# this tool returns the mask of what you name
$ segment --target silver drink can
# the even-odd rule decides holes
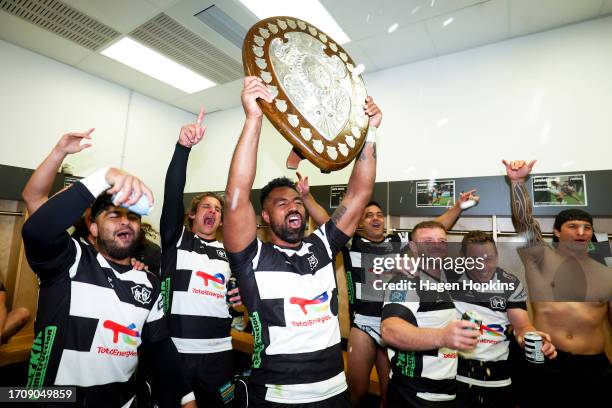
[[[229,301],[230,297],[229,292],[238,287],[237,281],[235,277],[233,276],[232,276],[228,279],[227,286],[227,291],[226,298],[226,302],[231,304],[230,299]]]
[[[528,332],[524,334],[525,355],[527,360],[532,363],[539,364],[544,363],[545,359],[544,353],[542,352],[543,340],[541,336],[537,333],[533,332]]]
[[[479,331],[482,325],[482,317],[475,311],[465,311],[462,316],[462,320],[468,321],[474,323],[478,328]]]

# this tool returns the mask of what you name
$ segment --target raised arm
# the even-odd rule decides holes
[[[185,210],[183,202],[183,194],[186,181],[187,164],[191,148],[202,140],[207,126],[202,126],[202,122],[204,117],[204,110],[202,107],[195,123],[183,126],[180,131],[175,150],[168,168],[166,175],[164,190],[164,201],[160,223],[160,229],[162,249],[168,248],[175,244],[180,236],[182,229]]]
[[[304,177],[298,172],[296,172],[298,179],[296,184],[296,188],[298,192],[301,196],[305,207],[308,212],[313,219],[317,226],[321,226],[330,219],[330,217],[326,210],[320,205],[310,193],[309,191],[308,176]]]
[[[352,236],[359,222],[366,204],[371,200],[376,174],[376,131],[382,120],[382,113],[371,97],[367,97],[363,108],[366,114],[370,116],[368,135],[364,146],[360,154],[356,160],[350,177],[345,196],[339,206],[332,215],[332,219],[338,228],[348,236]]]
[[[463,210],[460,205],[470,200],[479,201],[479,196],[475,195],[476,189],[474,189],[469,191],[461,193],[459,198],[456,203],[443,214],[436,218],[436,221],[440,222],[448,230],[450,230],[456,222]]]
[[[227,251],[235,253],[243,251],[256,238],[256,216],[250,200],[250,193],[256,173],[257,153],[262,123],[263,113],[257,102],[258,97],[271,104],[272,96],[259,77],[246,77],[244,81],[244,88],[241,95],[242,103],[246,116],[242,131],[232,158],[225,194],[224,225],[224,245]]]
[[[91,139],[91,134],[94,130],[94,127],[84,132],[76,133],[68,133],[62,136],[53,149],[45,159],[34,172],[28,181],[22,193],[23,198],[28,212],[31,215],[47,200],[57,173],[63,161],[68,154],[77,153],[91,146],[90,142],[81,144],[83,139]]]
[[[501,161],[506,167],[507,175],[511,182],[511,198],[512,216],[518,232],[524,234],[527,241],[527,246],[533,246],[544,242],[539,224],[533,216],[533,210],[531,200],[526,185],[526,178],[530,173],[536,161],[534,160],[529,163],[521,160],[508,163],[505,159]]]

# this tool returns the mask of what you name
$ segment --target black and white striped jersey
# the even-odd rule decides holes
[[[449,401],[455,398],[456,389],[455,378],[457,371],[457,351],[452,349],[444,348],[422,351],[398,350],[388,345],[388,353],[392,368],[390,376],[399,387],[396,391],[400,394],[405,393],[412,396],[408,400],[414,400],[413,396],[430,402]],[[450,294],[445,290],[440,291],[423,289],[422,281],[433,285],[438,284],[440,280],[422,271],[412,278],[402,277],[414,284],[414,290],[396,290],[386,294],[382,315],[382,321],[391,317],[398,317],[419,328],[443,328],[456,319],[456,312]],[[394,282],[400,280],[399,276]]]
[[[347,280],[347,285],[351,318],[352,321],[357,320],[364,316],[368,318],[380,318],[382,312],[384,291],[369,289],[366,297],[364,285],[375,280],[374,273],[371,267],[367,269],[365,263],[369,262],[363,259],[364,254],[371,255],[388,255],[392,254],[409,242],[408,233],[392,234],[386,235],[383,241],[379,242],[372,242],[359,234],[355,233],[351,241],[342,249]],[[380,295],[380,300],[376,301],[371,298],[377,295]],[[370,273],[372,276],[365,276]]]
[[[90,407],[129,407],[135,396],[135,371],[139,358],[149,359],[152,370],[159,376],[162,372],[169,377],[160,387],[169,400],[178,402],[194,400],[194,396],[177,362],[179,356],[168,334],[158,279],[153,273],[135,270],[129,265],[112,263],[98,253],[94,246],[82,243],[70,237],[66,231],[94,201],[95,197],[110,188],[106,181],[107,169],[100,170],[49,199],[24,224],[22,232],[27,260],[39,279],[40,285],[35,331],[36,336],[32,349],[28,374],[28,387],[35,388],[57,385],[76,386],[76,406]],[[123,223],[123,216],[116,221]]]
[[[167,336],[167,332],[158,280],[151,272],[133,270],[130,266],[111,264],[91,246],[71,239],[68,247],[62,255],[49,262],[39,263],[29,258],[29,263],[40,280],[40,288],[37,318],[35,324],[36,337],[32,350],[28,378],[28,387],[57,386],[61,385],[91,388],[102,386],[125,404],[133,395],[130,382],[137,366],[139,348],[143,343],[159,341]]]
[[[457,380],[473,385],[489,387],[499,387],[511,385],[510,368],[508,361],[510,338],[511,334],[509,329],[510,323],[506,310],[514,308],[527,310],[527,296],[523,285],[516,276],[501,269],[497,268],[490,282],[494,287],[499,286],[500,290],[476,291],[462,283],[473,280],[465,273],[460,275],[450,274],[459,283],[461,288],[467,287],[469,289],[450,292],[459,316],[468,311],[476,311],[482,318],[481,334],[476,348],[468,352],[459,352],[459,363]]]
[[[281,403],[306,403],[324,400],[342,392],[347,388],[343,365],[340,331],[338,319],[338,293],[335,275],[335,256],[347,242],[349,238],[330,220],[303,240],[298,248],[285,248],[255,240],[242,252],[228,255],[232,271],[237,278],[242,298],[250,313],[254,340],[252,383],[267,386],[266,400]]]
[[[178,351],[182,353],[210,353],[231,350],[232,346],[230,333],[232,320],[226,300],[227,285],[230,275],[230,268],[222,242],[204,240],[183,227],[180,238],[174,248],[164,249],[162,291],[165,297],[170,333]]]
[[[186,180],[186,172],[188,159],[191,149],[177,143],[166,175],[164,191],[164,201],[160,223],[160,229],[162,252],[162,293],[171,336],[174,343],[179,352],[201,354],[227,351],[232,349],[230,333],[231,327],[231,318],[226,300],[227,285],[230,275],[229,263],[222,244],[214,240],[204,240],[183,226],[184,216],[183,192]]]

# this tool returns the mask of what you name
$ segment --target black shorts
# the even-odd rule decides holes
[[[524,363],[525,371],[525,379],[520,397],[521,407],[564,406],[594,406],[597,402],[608,401],[612,398],[612,366],[605,354],[589,355],[576,355],[558,350],[558,356],[552,360],[547,360],[542,364]]]
[[[191,383],[195,394],[198,405],[204,407],[224,407],[234,398],[233,369],[233,365],[232,350],[222,352],[203,354],[181,354],[187,377]]]
[[[512,385],[497,387],[485,387],[473,385],[457,381],[457,394],[455,402],[457,408],[515,408],[515,403],[513,395]]]
[[[351,406],[349,394],[348,390],[325,400],[308,403],[287,404],[267,401],[265,399],[267,388],[262,385],[249,384],[248,394],[249,400],[249,407],[262,408],[282,408],[286,407],[295,408],[350,408]]]
[[[390,408],[451,408],[455,407],[455,400],[445,401],[430,401],[417,397],[417,393],[407,388],[396,381],[395,382],[393,376],[389,382],[387,392],[387,406]]]
[[[185,375],[191,385],[199,407],[229,407],[234,397],[235,386],[233,380],[234,371],[233,367],[232,350],[222,352],[203,354],[194,354],[182,353],[180,354]],[[156,394],[154,386],[154,397],[162,408],[173,406],[168,402],[164,400],[164,396]]]

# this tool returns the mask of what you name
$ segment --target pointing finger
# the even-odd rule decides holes
[[[202,125],[201,124],[203,120],[205,112],[204,107],[201,107],[200,110],[199,114],[197,118],[196,124],[198,127]]]

